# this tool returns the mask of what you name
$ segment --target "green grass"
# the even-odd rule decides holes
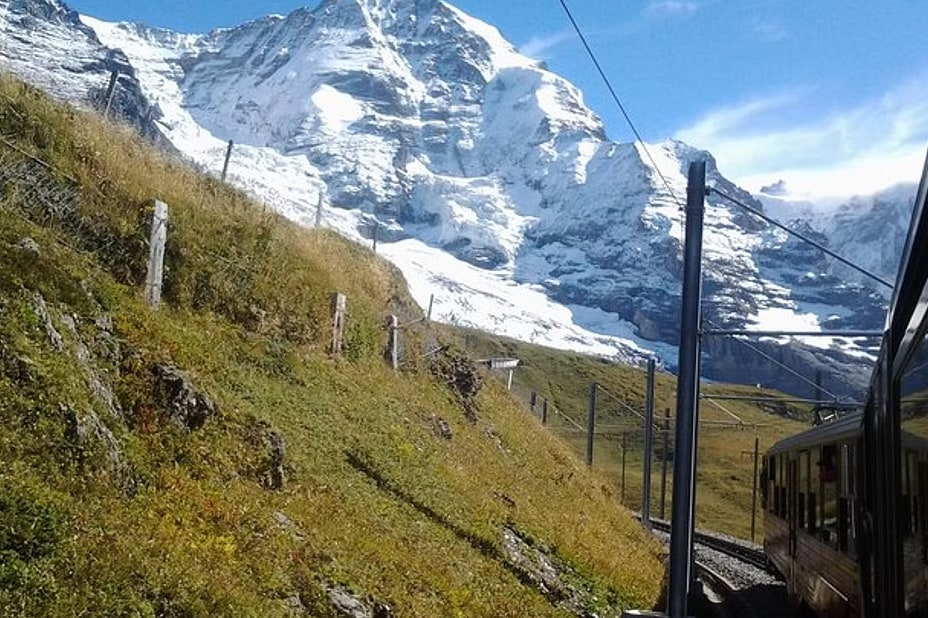
[[[503,529],[513,529],[547,551],[601,612],[654,605],[662,579],[661,550],[617,504],[614,486],[600,474],[586,470],[566,443],[524,412],[499,383],[489,379],[467,403],[413,353],[428,339],[454,337],[425,329],[404,331],[408,355],[402,372],[391,371],[382,360],[385,314],[399,314],[403,321],[420,315],[395,267],[330,232],[304,230],[268,212],[226,186],[161,157],[124,130],[58,104],[11,78],[0,77],[0,133],[51,166],[23,183],[0,186],[0,441],[0,616],[246,616],[335,615],[324,590],[335,583],[390,604],[399,616],[566,616],[566,611],[529,584],[504,551]],[[217,413],[196,430],[174,422],[158,381],[156,366],[179,366],[217,405]],[[161,311],[151,312],[142,301],[150,210],[156,196],[171,205],[164,302]],[[345,354],[330,359],[329,295],[337,290],[349,296]],[[72,188],[76,207],[53,212],[28,190],[31,183]],[[275,436],[284,441],[283,487],[272,490]],[[37,294],[43,299],[63,349],[57,350],[36,310]],[[28,236],[39,245],[38,256],[17,246]],[[23,158],[1,145],[5,165]],[[438,434],[443,420],[454,435],[449,441]],[[450,353],[445,365],[467,368]]]
[[[537,392],[536,416],[541,414],[542,398],[549,400],[548,428],[551,432],[561,437],[585,462],[587,446],[585,430],[589,405],[589,384],[594,381],[600,385],[596,409],[596,432],[594,442],[594,470],[615,490],[617,499],[631,510],[639,511],[642,503],[643,465],[643,421],[630,410],[643,412],[647,379],[645,370],[578,354],[564,352],[473,331],[451,328],[448,335],[478,357],[516,357],[522,361],[514,376],[512,395],[527,408],[531,392]],[[784,403],[760,404],[737,401],[714,401],[703,399],[700,403],[700,426],[698,435],[697,526],[750,539],[754,440],[758,439],[761,454],[776,441],[808,427],[809,408]],[[676,379],[668,374],[658,373],[655,389],[655,408],[658,421],[662,421],[666,409],[673,420],[676,403]],[[712,384],[701,387],[702,395],[725,395],[786,398],[782,393],[747,386]],[[659,455],[652,460],[651,509],[653,515],[659,516],[661,469]],[[672,507],[673,461],[668,461],[665,512],[668,518]],[[763,539],[760,506],[758,502],[755,540]],[[622,480],[622,434],[626,444],[624,490]],[[655,454],[662,448],[664,438],[655,431]],[[671,451],[674,443],[674,426],[671,421],[668,443]],[[507,376],[499,372],[499,381],[504,382]]]

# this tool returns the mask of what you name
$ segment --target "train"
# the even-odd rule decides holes
[[[855,410],[845,409],[817,415],[820,423],[799,434],[781,440],[764,453],[759,480],[765,532],[764,549],[770,562],[782,576],[791,599],[825,618],[928,618],[928,339],[928,157],[916,195],[909,230],[884,327],[882,341],[864,404]]]

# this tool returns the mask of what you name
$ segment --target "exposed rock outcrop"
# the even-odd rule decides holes
[[[187,374],[173,365],[157,364],[152,367],[152,371],[156,379],[156,397],[164,406],[170,418],[179,425],[189,430],[196,430],[201,428],[208,420],[216,415],[217,409],[210,397],[196,388]]]

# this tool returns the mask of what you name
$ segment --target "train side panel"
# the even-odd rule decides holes
[[[793,566],[792,584],[797,595],[804,599],[808,605],[820,615],[832,618],[847,618],[858,615],[859,607],[859,585],[857,564],[854,560],[822,543],[807,533],[800,531],[797,534],[797,548]]]

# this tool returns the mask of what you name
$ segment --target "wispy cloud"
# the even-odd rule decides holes
[[[577,35],[571,30],[564,30],[558,33],[543,35],[537,35],[533,36],[525,43],[519,47],[519,52],[531,58],[539,60],[544,60],[550,57],[551,52],[557,47],[566,42],[574,39]]]
[[[699,5],[695,2],[680,0],[659,0],[650,2],[644,9],[645,16],[652,17],[683,16],[687,16],[693,14],[699,9]]]
[[[589,37],[595,37],[601,40],[613,40],[640,33],[650,27],[656,26],[657,22],[671,18],[687,17],[699,10],[700,6],[697,2],[686,0],[655,0],[648,3],[640,13],[623,22],[604,27],[585,28],[585,34]],[[576,40],[577,34],[571,29],[566,29],[555,33],[534,35],[526,42],[518,47],[520,54],[539,60],[547,60],[552,56],[555,49],[566,43]]]
[[[770,17],[772,18],[755,19],[751,21],[749,27],[755,38],[762,41],[773,43],[779,42],[788,39],[790,35],[789,31],[781,18],[777,17]]]
[[[924,74],[900,84],[882,97],[861,104],[818,116],[810,116],[809,111],[815,109],[814,93],[796,91],[748,101],[742,104],[711,111],[692,125],[677,132],[675,137],[713,152],[722,172],[752,191],[783,178],[792,190],[811,198],[871,192],[901,181],[917,181],[928,142],[928,74]],[[784,119],[795,119],[800,112],[805,121],[789,124]]]

